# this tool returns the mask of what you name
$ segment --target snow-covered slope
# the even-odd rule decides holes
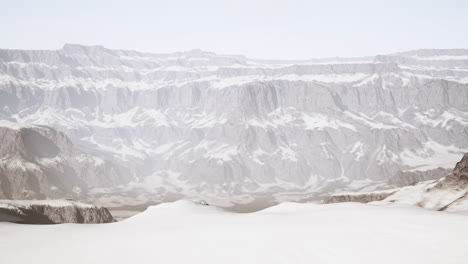
[[[379,191],[365,192],[360,192],[338,193],[330,196],[322,201],[326,203],[357,202],[364,203],[385,204],[392,203],[413,205],[429,209],[441,211],[462,212],[468,212],[468,152],[456,165],[452,172],[446,176],[439,179],[419,182],[413,185],[404,187]]]
[[[465,154],[462,160],[457,163],[452,173],[444,178],[438,180],[422,182],[414,186],[403,187],[402,189],[382,201],[384,203],[399,203],[415,205],[430,209],[442,211],[464,211],[468,213],[468,154]]]
[[[29,226],[0,223],[0,246],[2,262],[19,264],[36,262],[49,263],[90,264],[113,263],[249,263],[261,264],[290,263],[368,264],[373,263],[392,264],[396,263],[409,264],[421,263],[428,264],[464,264],[468,259],[466,247],[468,240],[468,216],[424,210],[416,207],[388,207],[353,203],[324,205],[285,203],[259,212],[247,214],[230,213],[220,209],[180,201],[175,203],[157,205],[134,217],[118,223],[95,225],[75,225]]]
[[[132,51],[107,49],[101,46],[85,46],[68,44],[59,50],[0,50],[0,118],[23,124],[47,125],[66,134],[80,150],[109,161],[138,186],[156,192],[163,190],[179,193],[186,191],[205,194],[212,197],[250,193],[293,191],[332,192],[331,186],[338,181],[350,186],[357,181],[385,181],[398,172],[450,167],[468,148],[468,50],[424,50],[374,57],[344,59],[338,58],[297,61],[278,61],[256,60],[236,55],[221,55],[197,50],[168,54],[154,54]]]

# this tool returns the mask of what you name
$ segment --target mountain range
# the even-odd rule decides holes
[[[412,183],[413,179],[424,180],[421,171],[433,179],[444,176],[468,149],[468,49],[429,49],[357,58],[330,58],[288,61],[251,59],[241,55],[222,55],[199,50],[166,54],[157,54],[126,50],[112,50],[104,47],[67,44],[58,50],[0,50],[0,199],[35,199],[94,196],[112,203],[112,193],[118,192],[144,201],[172,199],[177,196],[198,196],[214,200],[234,196],[240,204],[252,201],[251,196],[273,193],[285,195],[275,200],[291,200],[289,195],[306,194],[310,198],[341,191],[375,190]]]

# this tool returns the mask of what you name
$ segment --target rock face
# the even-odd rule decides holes
[[[72,201],[58,200],[37,201],[5,200],[0,200],[0,221],[3,221],[26,224],[49,224],[72,223],[107,223],[114,222],[115,220],[106,208]]]
[[[77,150],[66,135],[49,127],[28,125],[22,125],[3,120],[0,125],[0,199],[39,199],[71,197],[81,197],[85,196],[89,186],[97,187],[111,186],[124,180],[112,164],[104,159],[85,154]]]
[[[401,170],[421,171],[450,167],[468,148],[468,50],[423,50],[363,58],[292,61],[274,61],[254,60],[235,55],[220,55],[198,50],[169,54],[153,54],[134,51],[112,50],[99,46],[86,46],[67,44],[62,49],[45,51],[0,50],[0,118],[23,124],[48,126],[64,133],[80,151],[109,162],[99,173],[79,172],[76,178],[92,187],[121,184],[131,180],[149,189],[170,190],[179,193],[186,191],[208,194],[214,196],[275,191],[312,190],[325,187],[331,181],[343,179],[350,184],[357,180],[386,181]],[[29,194],[21,195],[20,184],[8,191],[20,198],[27,198]],[[43,174],[36,174],[37,186],[49,173]],[[117,179],[105,175],[110,170]],[[12,178],[1,173],[2,180]]]
[[[459,181],[468,181],[468,153],[466,154],[465,154],[461,161],[457,163],[454,169],[452,174],[452,178]]]
[[[440,179],[420,182],[416,185],[403,187],[399,189],[378,192],[339,194],[333,195],[326,199],[323,203],[350,202],[359,202],[364,203],[376,201],[380,201],[383,203],[398,203],[415,205],[429,209],[443,211],[464,211],[468,212],[468,154],[465,154],[461,161],[457,163],[452,173],[447,176]]]
[[[399,172],[388,180],[388,183],[395,186],[400,187],[411,185],[419,182],[438,179],[443,177],[449,174],[451,170],[442,168],[439,168],[426,171],[405,171]]]
[[[327,204],[332,203],[355,202],[362,203],[366,203],[383,200],[391,195],[397,191],[395,190],[391,190],[387,191],[383,191],[366,193],[356,193],[340,194],[336,194],[329,197],[324,200],[323,203]]]
[[[457,163],[452,173],[449,175],[439,180],[420,183],[420,184],[413,187],[404,188],[398,192],[384,200],[386,202],[408,203],[417,205],[425,208],[443,211],[464,211],[468,212],[468,153],[464,155],[461,161]]]

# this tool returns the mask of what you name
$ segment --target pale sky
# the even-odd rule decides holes
[[[468,48],[468,0],[387,0],[321,0],[239,0],[235,1],[207,0],[173,0],[159,1],[83,0],[79,1],[53,0],[0,0],[0,48],[21,49],[59,49],[66,43],[90,45],[103,45],[109,48],[128,49],[160,53],[183,51],[198,48],[223,54],[243,54],[251,58],[280,59],[301,59],[338,56],[344,57],[382,54],[421,48]]]

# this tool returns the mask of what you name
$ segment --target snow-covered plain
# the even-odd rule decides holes
[[[0,254],[2,263],[69,263],[91,264],[96,263],[268,263],[373,263],[468,264],[468,215],[431,211],[419,208],[399,205],[375,205],[348,203],[327,205],[286,203],[257,212],[247,214],[231,213],[215,207],[199,205],[186,201],[177,201],[148,208],[145,212],[118,223],[94,225],[65,224],[61,225],[35,226],[0,223]]]

